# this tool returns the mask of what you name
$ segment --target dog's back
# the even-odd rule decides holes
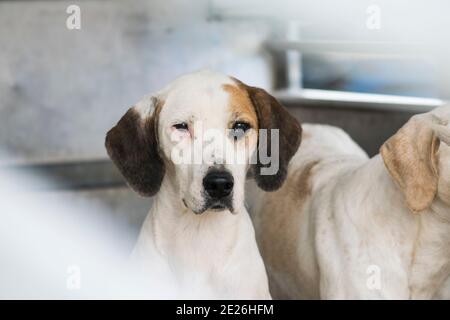
[[[258,242],[268,270],[272,295],[276,298],[319,298],[319,278],[317,262],[314,250],[315,237],[314,217],[308,208],[311,204],[311,195],[315,187],[333,183],[337,183],[335,177],[352,167],[357,167],[364,163],[368,160],[367,154],[341,129],[327,125],[304,124],[301,146],[290,162],[288,172],[288,178],[281,189],[272,193],[261,192],[251,184],[248,189],[250,209],[255,226]]]
[[[316,124],[303,124],[302,144],[296,154],[291,161],[292,170],[296,170],[300,164],[313,160],[314,161],[331,161],[341,157],[345,158],[352,157],[358,159],[367,160],[368,156],[361,148],[358,144],[356,144],[346,132],[340,128],[328,125]]]

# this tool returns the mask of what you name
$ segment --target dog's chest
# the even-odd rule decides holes
[[[153,244],[162,257],[167,263],[182,292],[191,291],[189,296],[214,298],[221,299],[237,297],[249,298],[268,297],[268,289],[265,295],[261,295],[261,283],[267,283],[265,271],[254,240],[249,236],[253,234],[250,219],[241,219],[236,224],[228,221],[200,221],[195,217],[188,217],[189,220],[181,220],[171,224],[170,228],[166,228],[157,221],[152,221],[153,226],[144,228],[143,232],[153,231]]]

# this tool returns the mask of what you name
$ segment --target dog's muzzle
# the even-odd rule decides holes
[[[227,208],[232,209],[231,204],[231,197],[233,189],[234,184],[234,180],[232,175],[227,171],[211,171],[204,177],[203,182],[203,187],[209,198],[207,202],[208,202],[208,207],[215,210],[222,210]]]

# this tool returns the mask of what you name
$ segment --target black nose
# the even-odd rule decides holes
[[[234,180],[231,174],[225,171],[214,171],[209,173],[205,176],[203,180],[203,184],[204,188],[209,195],[213,198],[222,198],[228,196],[232,191],[234,184]]]

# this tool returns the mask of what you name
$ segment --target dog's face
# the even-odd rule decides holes
[[[257,146],[258,136],[258,122],[256,112],[246,91],[238,87],[232,79],[221,75],[211,74],[207,75],[198,74],[181,78],[172,84],[164,98],[164,103],[159,114],[158,131],[161,152],[173,171],[173,175],[180,193],[179,197],[188,208],[197,213],[201,213],[208,209],[219,210],[228,209],[232,212],[244,203],[244,184],[249,161]]]
[[[420,212],[429,208],[435,199],[439,199],[445,205],[450,207],[450,106],[445,106],[436,109],[431,112],[414,116],[393,136],[381,147],[381,155],[390,174],[404,194],[407,205],[414,212]]]
[[[262,89],[250,87],[230,77],[208,71],[203,71],[180,77],[160,92],[146,97],[128,111],[115,127],[108,132],[106,143],[108,153],[132,187],[141,194],[148,196],[154,195],[159,189],[163,180],[177,192],[174,201],[181,201],[183,205],[195,213],[228,210],[232,212],[240,211],[244,203],[244,187],[247,171],[251,170],[259,186],[265,190],[275,190],[281,186],[285,178],[288,163],[300,144],[301,128],[296,120],[271,96]],[[271,150],[270,159],[277,163],[277,169],[271,174],[262,174],[272,163],[262,163],[256,155],[261,146],[266,144]],[[278,132],[277,142],[268,131],[263,142],[260,134],[264,130]],[[270,148],[276,145],[277,149]]]

